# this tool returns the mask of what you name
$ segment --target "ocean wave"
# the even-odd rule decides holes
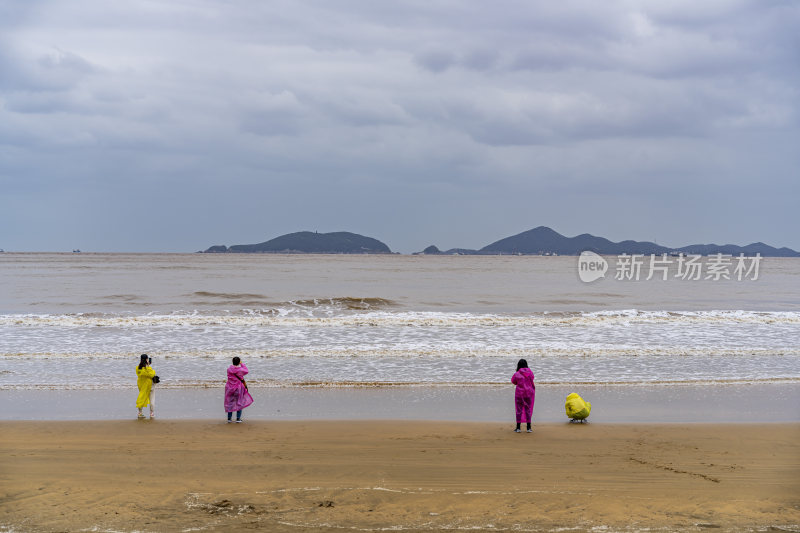
[[[187,327],[224,326],[327,327],[382,327],[403,326],[426,327],[505,327],[546,326],[559,327],[652,324],[751,324],[800,325],[800,312],[776,312],[733,310],[687,311],[659,311],[625,310],[586,312],[544,312],[521,315],[515,314],[486,314],[369,310],[378,307],[391,307],[394,302],[378,298],[335,298],[326,300],[304,300],[292,303],[297,307],[288,306],[262,309],[250,309],[222,314],[211,314],[200,311],[177,311],[169,313],[126,314],[118,313],[34,314],[12,314],[0,315],[0,326],[113,327],[127,328],[168,326]],[[331,305],[348,311],[361,310],[366,312],[334,314]],[[312,308],[325,310],[327,316],[317,316]]]
[[[312,389],[353,389],[357,388],[380,389],[419,388],[471,388],[475,387],[510,388],[514,386],[505,381],[401,381],[349,380],[345,381],[327,380],[267,380],[247,379],[248,387],[262,389],[289,388]],[[800,378],[732,378],[710,379],[706,378],[659,380],[632,380],[628,381],[566,380],[550,381],[536,380],[537,387],[581,386],[588,387],[654,387],[755,385],[800,385]],[[102,383],[20,384],[0,385],[0,391],[27,390],[135,390],[137,385],[127,382],[121,383],[106,382]],[[158,386],[158,390],[205,389],[220,389],[224,387],[224,380],[173,380],[168,382],[162,381]]]
[[[263,295],[255,293],[229,293],[206,291],[195,291],[195,292],[185,295],[189,297],[196,297],[229,300],[234,301],[244,299],[248,300],[255,299],[266,299],[267,297]]]
[[[258,307],[258,312],[267,315],[282,315],[287,313],[306,314],[313,314],[321,311],[325,313],[353,310],[371,310],[388,308],[397,305],[394,301],[388,299],[376,297],[343,297],[311,298],[283,301],[272,301],[268,296],[256,293],[235,293],[204,291],[197,291],[186,295],[194,304],[202,306],[217,306],[227,304],[249,307]]]
[[[338,346],[326,347],[308,346],[277,349],[201,350],[187,351],[160,351],[150,353],[159,359],[210,359],[229,360],[236,356],[249,359],[300,359],[305,358],[354,359],[402,359],[419,360],[491,358],[537,359],[546,358],[580,358],[685,357],[764,357],[768,356],[791,357],[800,357],[800,346],[774,348],[686,346],[632,346],[598,345],[592,346],[548,345],[533,347],[504,346],[498,347],[463,345],[451,345],[439,348],[410,345],[398,348],[385,348],[374,346]],[[9,358],[67,359],[72,358],[92,358],[97,360],[126,359],[138,357],[139,352],[96,352],[86,351],[21,352],[0,352],[0,357]]]

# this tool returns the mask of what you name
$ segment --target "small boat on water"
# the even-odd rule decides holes
[[[73,251],[71,252],[76,253],[81,253],[81,250],[79,249],[73,249]]]

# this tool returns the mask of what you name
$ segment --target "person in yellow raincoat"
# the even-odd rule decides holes
[[[140,362],[136,370],[137,380],[137,384],[139,391],[136,403],[138,411],[138,418],[145,418],[142,412],[142,408],[149,405],[151,419],[155,418],[154,412],[153,393],[153,379],[156,375],[155,371],[151,366],[151,358],[146,354],[142,354],[140,358]]]
[[[591,403],[582,399],[577,393],[571,393],[566,397],[565,408],[567,417],[571,419],[571,421],[582,421],[589,417],[591,410]]]

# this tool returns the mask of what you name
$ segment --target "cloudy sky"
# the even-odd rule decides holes
[[[800,250],[800,3],[793,1],[511,1],[417,0],[398,2],[367,0],[212,1],[190,0],[110,2],[102,0],[0,2],[0,249],[23,251],[194,251],[215,244],[255,243],[296,230],[351,231],[382,239],[395,251],[414,252],[432,243],[442,247],[477,247],[543,224],[569,236],[587,232],[617,240],[629,238],[675,246],[698,242],[746,244],[757,240]]]

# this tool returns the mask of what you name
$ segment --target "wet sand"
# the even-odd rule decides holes
[[[714,385],[564,385],[538,384],[534,414],[535,422],[565,422],[564,400],[569,393],[576,392],[593,404],[592,421],[598,423],[684,423],[691,422],[730,423],[800,422],[800,410],[780,406],[800,405],[800,383],[790,382]],[[513,385],[503,386],[327,387],[250,388],[256,402],[246,411],[249,419],[268,420],[379,420],[433,420],[491,422],[512,421],[514,416]],[[133,387],[126,389],[91,390],[0,390],[0,400],[6,407],[0,414],[0,420],[122,420],[135,416],[134,402],[138,391]],[[222,407],[222,388],[159,388],[155,394],[158,416],[163,419],[210,419],[225,417]]]
[[[341,422],[251,421],[236,425],[215,421],[161,419],[87,422],[41,421],[0,422],[0,531],[238,531],[257,528],[272,531],[396,530],[417,531],[468,529],[534,531],[678,530],[695,531],[799,530],[800,526],[800,424],[686,424],[682,425],[536,424],[532,434],[514,434],[509,424],[400,421],[345,421]]]

